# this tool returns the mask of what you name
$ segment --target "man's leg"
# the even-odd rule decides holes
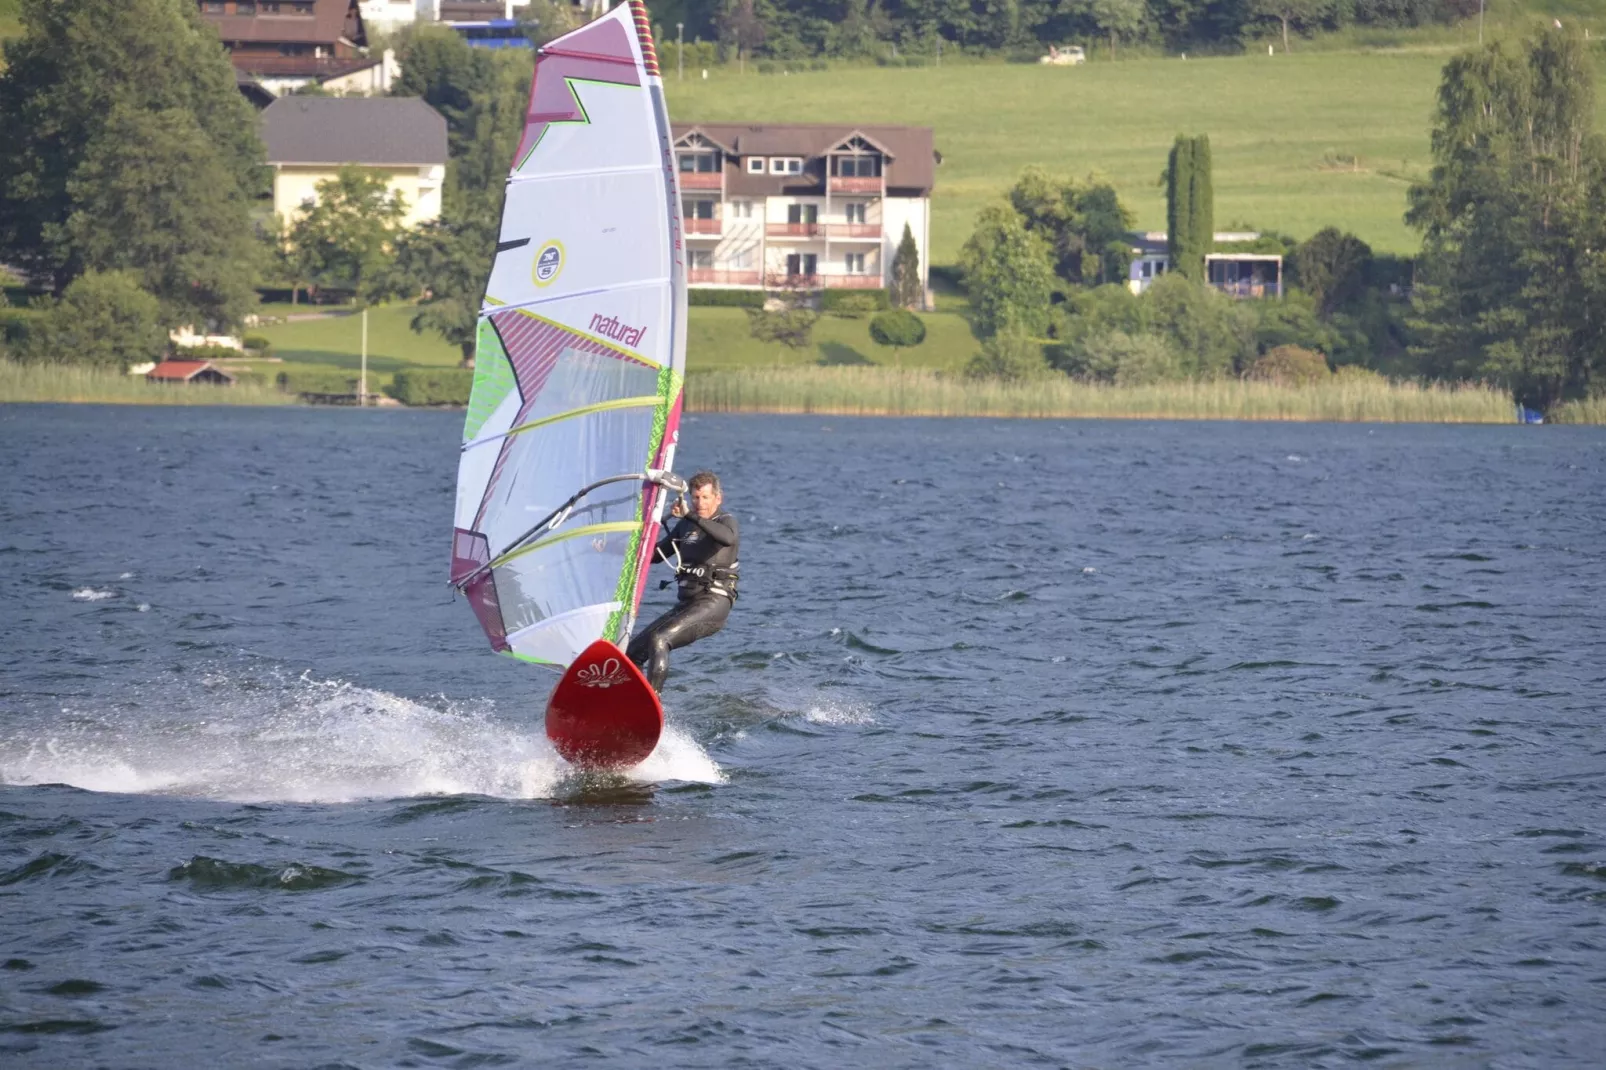
[[[730,612],[731,600],[723,596],[708,594],[680,603],[656,620],[631,642],[626,654],[641,667],[654,691],[660,691],[668,672],[669,652],[716,633],[722,628]]]

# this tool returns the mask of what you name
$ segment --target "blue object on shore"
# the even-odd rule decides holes
[[[1519,422],[1526,424],[1543,424],[1544,420],[1543,415],[1541,411],[1531,409],[1519,404],[1517,410]]]

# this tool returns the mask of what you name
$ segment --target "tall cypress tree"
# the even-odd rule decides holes
[[[1204,257],[1212,251],[1214,231],[1213,220],[1213,196],[1211,151],[1208,135],[1201,135],[1193,139],[1193,162],[1190,180],[1191,219],[1193,228],[1193,253],[1199,272],[1198,279],[1204,282],[1207,278]]]
[[[1193,233],[1190,191],[1192,184],[1191,174],[1193,159],[1191,139],[1178,134],[1170,151],[1166,173],[1167,187],[1167,251],[1171,269],[1180,271],[1192,278],[1185,266],[1189,258],[1189,247]]]

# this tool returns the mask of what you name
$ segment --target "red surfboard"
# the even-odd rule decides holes
[[[663,711],[659,698],[635,664],[614,644],[601,638],[585,649],[567,670],[549,698],[545,719],[547,735],[562,758],[583,768],[616,770],[631,767],[646,759],[657,744],[663,728]]]

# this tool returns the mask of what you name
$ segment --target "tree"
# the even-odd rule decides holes
[[[1046,326],[1055,281],[1046,241],[1027,230],[1022,215],[1006,203],[985,208],[979,214],[976,228],[961,250],[960,267],[971,302],[975,328],[984,339],[1010,326],[1030,334],[1039,334]]]
[[[402,194],[391,190],[384,174],[349,166],[340,168],[335,178],[317,183],[317,202],[289,226],[286,237],[289,245],[300,259],[304,275],[326,286],[354,291],[359,300],[367,300],[382,287],[382,272],[406,210]]]
[[[760,309],[746,308],[751,336],[761,342],[778,343],[786,348],[799,351],[812,345],[812,330],[819,317],[816,311],[796,302],[775,311]]]
[[[1205,257],[1214,245],[1213,195],[1210,148],[1207,136],[1189,137],[1179,134],[1174,142],[1163,177],[1167,190],[1167,231],[1168,253],[1172,269],[1197,282],[1205,280]]]
[[[1043,358],[1041,346],[1027,334],[1012,324],[983,342],[981,352],[970,359],[965,368],[965,377],[973,379],[994,379],[1006,382],[1022,382],[1045,377],[1050,371]]]
[[[1280,23],[1285,54],[1290,50],[1289,28],[1291,24],[1298,24],[1302,29],[1309,27],[1327,15],[1334,6],[1333,0],[1251,0],[1249,11],[1256,17]]]
[[[924,307],[925,297],[920,268],[919,251],[910,226],[906,221],[903,234],[893,260],[891,271],[891,284],[888,295],[892,304],[897,308],[912,309]]]
[[[201,21],[195,4],[179,0],[22,0],[22,36],[7,42],[0,88],[0,259],[49,280],[58,294],[85,270],[129,268],[159,280],[168,318],[233,319],[243,305],[237,279],[250,273],[235,263],[252,239],[248,211],[262,153],[253,112],[235,88],[233,70],[212,29]],[[112,189],[95,195],[125,154],[132,164]],[[174,204],[197,205],[198,226],[172,211]],[[176,252],[184,261],[179,276],[169,275],[163,259]],[[184,291],[178,277],[201,282],[200,292]],[[108,234],[117,240],[84,245],[87,236]],[[136,204],[143,196],[164,206],[146,209]]]
[[[1109,37],[1111,58],[1114,60],[1118,35],[1133,38],[1141,31],[1144,22],[1145,10],[1143,0],[1087,0],[1088,13],[1099,30]]]
[[[1326,358],[1320,353],[1292,345],[1283,345],[1272,349],[1255,361],[1246,372],[1246,377],[1253,380],[1267,381],[1292,386],[1303,386],[1321,382],[1331,378],[1331,373]]]
[[[421,333],[432,331],[461,350],[463,367],[472,367],[477,345],[478,319],[488,270],[496,244],[495,220],[478,220],[470,222],[433,221],[398,235],[390,264],[374,282],[375,299],[418,300],[417,311],[411,321],[412,330]]]
[[[91,270],[71,282],[60,299],[45,298],[30,321],[18,355],[27,362],[93,365],[125,371],[131,364],[158,359],[168,339],[160,301],[141,287],[138,275],[132,271],[102,272]]]
[[[1599,249],[1606,248],[1606,140],[1594,131],[1593,73],[1581,39],[1567,31],[1544,31],[1512,51],[1498,43],[1454,57],[1443,70],[1432,142],[1435,163],[1427,182],[1412,186],[1407,220],[1424,232],[1414,297],[1415,355],[1429,375],[1494,378],[1508,385],[1525,406],[1544,409],[1565,397],[1584,396],[1606,371],[1606,271]]]
[[[895,361],[902,348],[910,348],[920,345],[926,338],[926,328],[924,322],[912,312],[902,309],[896,309],[879,313],[870,320],[869,331],[872,340],[879,345],[893,348]]]
[[[722,12],[718,20],[720,41],[723,46],[735,48],[739,56],[743,53],[750,54],[765,41],[767,35],[766,26],[755,10],[754,0],[724,0]]]
[[[1028,230],[1044,238],[1054,254],[1056,275],[1070,283],[1093,285],[1125,279],[1131,256],[1128,232],[1133,222],[1131,214],[1121,203],[1113,187],[1091,176],[1084,182],[1052,175],[1036,165],[1026,168],[1009,195],[1012,206],[1020,213]]]
[[[1292,265],[1300,287],[1312,296],[1316,303],[1318,313],[1325,319],[1361,294],[1372,259],[1372,250],[1364,241],[1335,227],[1328,227],[1319,231],[1296,249]]]

